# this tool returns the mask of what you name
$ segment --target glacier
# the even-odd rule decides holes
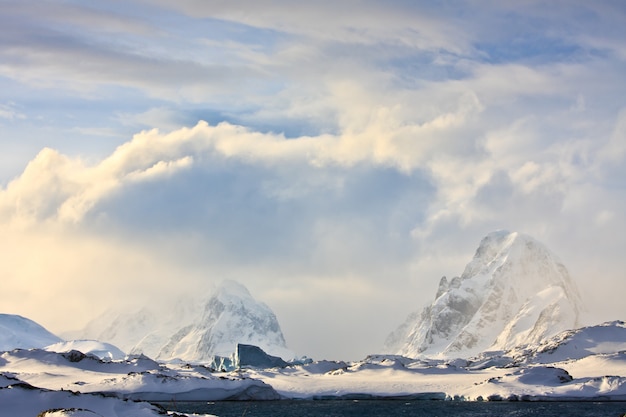
[[[561,331],[578,327],[582,302],[577,289],[566,268],[553,252],[537,240],[523,233],[501,230],[490,233],[482,239],[473,258],[466,266],[461,276],[448,280],[445,276],[441,279],[434,301],[421,311],[410,314],[406,321],[390,334],[385,344],[384,351],[411,357],[429,356],[436,357],[468,357],[489,350],[505,350],[519,345],[536,343]]]

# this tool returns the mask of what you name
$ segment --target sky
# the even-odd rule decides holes
[[[109,308],[167,302],[177,294],[201,293],[223,279],[236,279],[275,311],[290,349],[317,359],[358,359],[381,350],[386,336],[414,311],[433,301],[440,276],[460,276],[484,235],[499,228],[527,233],[547,245],[565,264],[582,293],[588,323],[624,318],[623,295],[626,291],[626,5],[622,0],[515,1],[315,1],[79,0],[1,0],[0,28],[0,311],[27,316],[57,333],[78,329]]]

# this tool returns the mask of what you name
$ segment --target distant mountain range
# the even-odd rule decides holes
[[[206,297],[188,298],[168,306],[148,306],[131,313],[109,313],[90,323],[82,336],[100,340],[76,340],[65,342],[33,321],[17,315],[0,314],[0,415],[34,415],[71,416],[116,415],[120,417],[162,415],[162,411],[146,401],[174,404],[178,401],[313,399],[373,399],[489,401],[626,401],[626,324],[621,320],[577,328],[581,299],[566,269],[546,247],[527,235],[501,231],[485,236],[462,275],[451,280],[442,277],[434,302],[413,315],[389,337],[389,348],[394,354],[371,355],[358,362],[329,361],[288,363],[278,357],[291,358],[275,316],[266,305],[255,300],[243,285],[228,280]],[[207,366],[213,355],[229,356],[237,350],[237,369]],[[116,343],[128,351],[152,356],[156,361],[141,355],[128,355],[108,342]]]
[[[467,358],[491,351],[508,351],[544,343],[558,333],[579,327],[580,296],[566,268],[550,250],[530,236],[514,232],[496,231],[482,239],[474,257],[459,277],[441,279],[434,301],[421,310],[410,315],[404,324],[390,334],[384,351],[406,357]],[[225,281],[209,294],[196,294],[168,304],[141,306],[134,311],[110,311],[89,323],[84,329],[72,336],[79,341],[65,342],[32,321],[20,316],[0,314],[0,350],[19,348],[41,348],[51,345],[50,350],[59,352],[73,349],[93,353],[102,358],[119,359],[126,353],[143,354],[160,361],[180,360],[199,363],[210,362],[214,356],[228,357],[235,353],[238,344],[258,346],[270,355],[290,360],[295,356],[287,347],[277,318],[268,306],[254,299],[245,286],[233,281]]]

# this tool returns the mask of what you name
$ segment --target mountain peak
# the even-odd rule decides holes
[[[226,303],[231,302],[234,300],[245,300],[250,301],[254,299],[249,291],[245,286],[238,282],[233,280],[223,280],[217,287],[215,291],[214,296],[221,301]]]
[[[536,239],[522,233],[500,230],[489,234],[482,239],[472,260],[468,263],[460,277],[455,277],[449,283],[446,277],[441,279],[435,301],[420,313],[413,313],[403,325],[390,335],[387,341],[387,349],[408,356],[434,355],[447,356],[468,356],[487,350],[507,349],[522,343],[531,343],[577,325],[581,301],[578,292],[565,267],[552,252]]]
[[[517,232],[510,232],[506,230],[499,230],[490,233],[481,240],[473,258],[467,265],[461,277],[463,279],[474,276],[488,268],[494,270],[513,257],[521,257],[526,256],[529,251],[548,253],[551,258],[560,263],[554,254],[553,254],[541,243],[529,235]]]
[[[181,359],[187,361],[204,362],[211,361],[214,356],[228,356],[234,353],[238,343],[256,345],[268,353],[288,359],[293,358],[294,354],[288,350],[277,318],[267,305],[255,299],[244,285],[232,280],[224,280],[208,294],[187,296],[169,304],[160,307],[158,311],[151,306],[144,307],[133,313],[125,312],[114,314],[108,313],[103,317],[93,320],[79,337],[101,340],[112,343],[133,354],[143,353],[156,359],[165,360]]]

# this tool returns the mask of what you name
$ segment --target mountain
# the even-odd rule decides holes
[[[251,344],[259,347],[270,354],[288,359],[292,358],[294,354],[287,350],[283,335],[275,315],[268,306],[255,300],[244,286],[233,281],[225,281],[205,304],[200,320],[182,328],[170,338],[167,344],[163,346],[157,358],[161,359],[188,358],[198,361],[206,361],[211,359],[213,355],[228,356],[235,352],[237,344]]]
[[[581,303],[578,291],[566,268],[550,250],[530,236],[518,232],[496,231],[483,238],[474,256],[461,275],[449,280],[444,276],[440,281],[435,300],[421,311],[411,314],[406,321],[387,338],[385,350],[410,357],[424,356],[467,357],[475,355],[486,350],[506,350],[522,344],[536,343],[559,332],[577,327]]]
[[[7,351],[19,348],[25,349],[40,348],[55,343],[61,342],[61,339],[33,321],[18,315],[6,314],[0,314],[0,351]]]
[[[90,321],[83,330],[64,335],[68,339],[90,339],[104,341],[121,347],[121,349],[127,352],[141,340],[144,335],[148,333],[157,326],[156,313],[146,307],[135,311],[121,311],[113,309],[108,310],[98,317]],[[152,351],[150,354],[146,352],[148,356],[152,356]]]
[[[81,338],[95,339],[111,343],[132,354],[142,353],[150,357],[161,360],[179,359],[192,362],[207,362],[212,360],[214,356],[231,356],[235,351],[238,343],[255,345],[272,355],[288,359],[293,358],[294,354],[288,350],[281,330],[275,315],[267,305],[254,299],[245,286],[233,281],[224,281],[211,293],[207,296],[184,297],[169,305],[146,306],[134,312],[118,312],[110,311],[89,323],[80,334]]]

